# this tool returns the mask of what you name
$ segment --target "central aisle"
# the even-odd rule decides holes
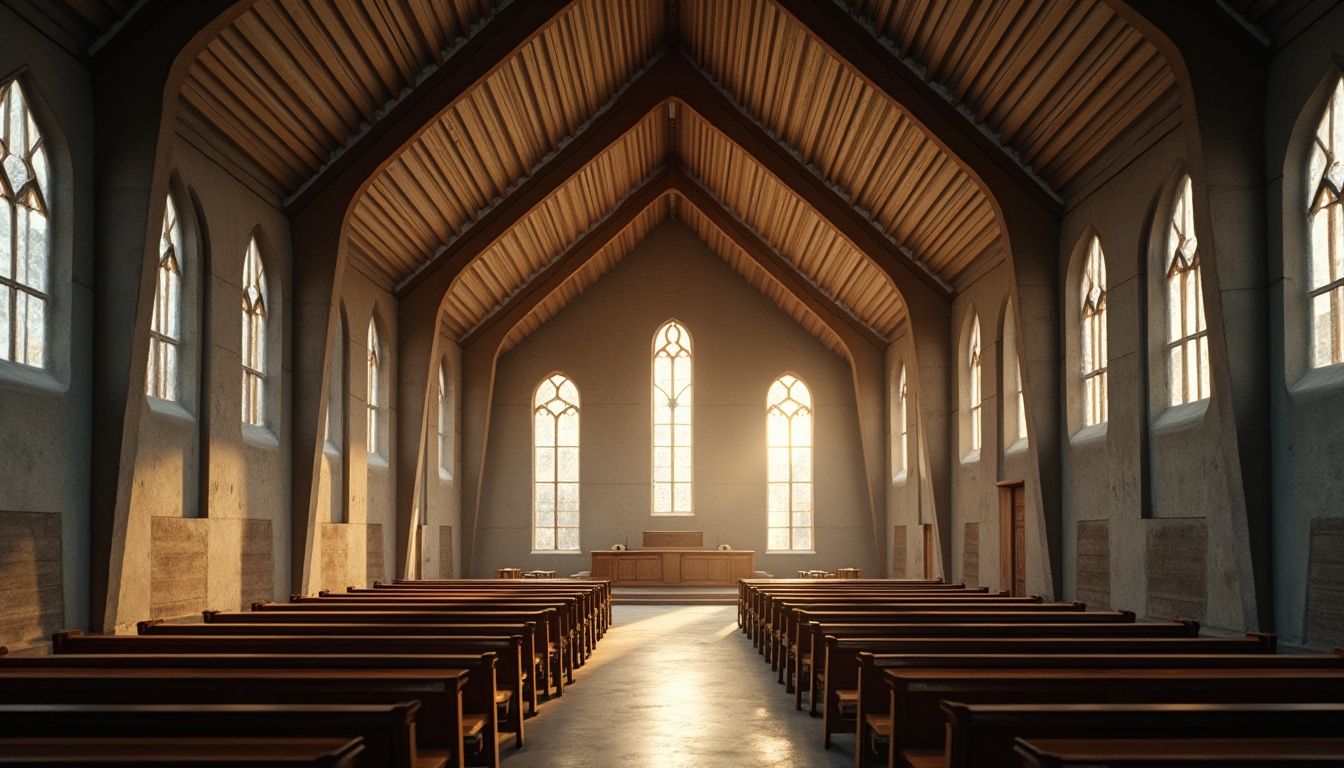
[[[852,767],[852,738],[826,751],[821,746],[821,720],[793,710],[793,701],[737,626],[735,606],[654,606],[618,605],[613,608],[613,625],[563,697],[540,706],[538,715],[527,722],[527,747],[517,751],[508,740],[501,747],[502,763],[509,768],[552,766],[567,768],[718,766]]]

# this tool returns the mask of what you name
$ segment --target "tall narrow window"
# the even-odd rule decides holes
[[[178,366],[181,335],[182,233],[172,195],[167,195],[165,213],[161,235],[159,260],[150,336],[150,348],[146,384],[146,394],[164,400],[178,400]]]
[[[969,405],[968,409],[969,427],[969,451],[974,452],[980,451],[982,446],[983,388],[981,356],[981,334],[978,316],[973,316],[966,354]]]
[[[652,395],[653,423],[653,514],[672,515],[692,514],[691,472],[692,454],[692,358],[690,334],[678,323],[670,320],[656,332],[653,347]]]
[[[1167,288],[1167,334],[1169,405],[1180,405],[1208,398],[1210,393],[1207,331],[1194,223],[1191,178],[1187,176],[1181,180],[1171,218],[1167,246],[1166,284]]]
[[[573,382],[562,374],[554,374],[543,381],[535,391],[533,416],[534,456],[534,506],[533,547],[535,551],[579,551],[579,477],[580,415],[579,394]]]
[[[440,477],[444,480],[452,480],[453,460],[453,444],[454,436],[452,390],[448,375],[446,363],[440,366],[439,373],[438,400],[438,457]]]
[[[1003,413],[1003,444],[1006,449],[1027,439],[1027,425],[1021,360],[1018,354],[1016,338],[1016,316],[1011,302],[1007,302],[1003,316],[1001,371],[1004,396],[1002,401]]]
[[[1081,373],[1083,381],[1083,404],[1084,426],[1091,426],[1105,423],[1108,418],[1107,370],[1106,273],[1104,257],[1098,238],[1094,236],[1090,242],[1080,287],[1081,317]]]
[[[344,393],[345,371],[344,362],[345,334],[342,316],[338,311],[331,346],[331,363],[328,372],[329,383],[328,392],[327,415],[325,426],[325,449],[338,455],[343,451],[343,432],[345,397]]]
[[[1310,306],[1312,367],[1320,367],[1344,362],[1344,207],[1341,203],[1341,189],[1344,185],[1344,158],[1339,157],[1344,145],[1344,79],[1336,86],[1317,129],[1309,160],[1308,179],[1310,242],[1310,275],[1307,286]]]
[[[50,235],[48,192],[50,186],[48,160],[42,135],[31,113],[20,85],[15,79],[0,87],[0,359],[40,368],[46,365],[49,287]]]
[[[896,443],[893,450],[893,479],[899,481],[907,476],[909,464],[908,432],[909,428],[907,379],[905,367],[902,363],[899,369],[893,406],[896,412]]]
[[[768,463],[768,548],[773,551],[813,550],[812,437],[812,410],[810,394],[805,384],[793,375],[786,374],[775,381],[769,389],[767,403]]]
[[[381,345],[375,321],[371,317],[367,333],[367,352],[366,407],[367,418],[366,449],[369,454],[381,454],[384,441],[380,423],[383,396],[381,376],[383,363]]]
[[[248,424],[264,426],[266,421],[265,405],[266,361],[268,304],[266,278],[257,242],[254,237],[249,242],[245,256],[243,281],[242,306],[242,420]]]

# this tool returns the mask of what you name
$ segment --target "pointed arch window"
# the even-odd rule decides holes
[[[327,415],[325,426],[325,450],[339,456],[343,451],[343,436],[345,399],[344,395],[345,371],[344,359],[345,355],[345,333],[342,315],[338,311],[331,346],[331,362],[328,374],[329,381],[328,392]]]
[[[242,308],[242,418],[245,423],[264,427],[266,422],[267,336],[268,303],[267,282],[257,240],[253,237],[249,242],[244,260]]]
[[[534,457],[533,470],[533,551],[579,551],[579,514],[580,404],[578,389],[571,380],[558,372],[542,381],[535,391],[533,417]]]
[[[1178,193],[1172,213],[1167,244],[1165,279],[1167,288],[1167,342],[1169,405],[1176,406],[1208,398],[1210,393],[1207,331],[1193,212],[1192,183],[1189,176],[1185,176],[1178,186]]]
[[[447,363],[442,363],[439,369],[438,400],[438,425],[437,430],[439,471],[441,479],[451,482],[453,475],[453,443],[454,437],[452,387],[448,375]]]
[[[1020,441],[1024,443],[1028,436],[1021,359],[1018,354],[1016,337],[1017,331],[1017,318],[1010,300],[1005,307],[1002,333],[1003,347],[1001,372],[1004,384],[1003,413],[1003,441],[1005,449],[1016,446]]]
[[[367,427],[366,438],[366,448],[369,454],[382,454],[382,447],[385,441],[381,422],[384,394],[382,385],[383,351],[375,320],[371,318],[368,327],[367,335],[366,398]]]
[[[966,353],[968,392],[969,449],[972,454],[977,454],[981,450],[983,435],[983,393],[981,332],[978,317],[973,315]]]
[[[150,348],[145,393],[158,399],[175,401],[179,400],[179,353],[181,341],[181,302],[183,266],[183,241],[182,230],[173,198],[170,193],[166,199],[164,220],[161,232],[159,260],[150,335]]]
[[[906,372],[905,367],[902,363],[898,371],[894,403],[896,422],[896,444],[893,450],[893,481],[901,481],[908,476],[909,460],[908,434],[909,430],[908,399]]]
[[[652,511],[654,515],[688,515],[693,513],[691,488],[692,474],[692,350],[690,334],[677,321],[669,321],[660,328],[654,337],[652,375],[653,466]]]
[[[813,453],[812,446],[813,424],[810,392],[804,382],[791,374],[784,374],[771,385],[767,399],[768,473],[768,547],[772,551],[811,551],[813,547],[814,510],[812,481]]]
[[[1106,309],[1106,272],[1104,256],[1098,238],[1093,236],[1090,242],[1080,286],[1081,366],[1084,399],[1083,404],[1084,427],[1105,423],[1108,419],[1107,363],[1108,359]]]
[[[1341,191],[1344,187],[1344,159],[1339,155],[1344,149],[1344,79],[1336,85],[1317,128],[1308,163],[1309,225],[1309,268],[1308,291],[1311,328],[1311,361],[1314,368],[1344,362],[1344,206],[1341,202]]]
[[[47,328],[49,312],[50,232],[48,197],[50,186],[49,169],[45,143],[18,80],[12,80],[0,87],[0,359],[40,368],[45,367],[47,358]]]

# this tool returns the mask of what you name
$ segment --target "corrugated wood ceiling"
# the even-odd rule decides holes
[[[758,123],[766,140],[777,140],[900,246],[947,283],[998,251],[1001,235],[992,207],[957,162],[771,0],[681,0],[671,15],[668,0],[578,0],[432,124],[375,179],[357,205],[351,225],[351,263],[388,288],[398,285],[535,174],[665,45],[680,46]],[[259,0],[214,40],[189,70],[183,101],[219,139],[231,143],[281,200],[298,192],[432,72],[496,10],[491,0]],[[851,8],[920,72],[937,98],[946,96],[1059,193],[1073,183],[1143,118],[1172,104],[1175,80],[1154,48],[1099,0],[852,0]],[[658,109],[476,258],[452,288],[447,324],[459,338],[504,304],[670,156],[838,304],[878,333],[889,337],[905,314],[899,295],[882,271],[794,193],[692,112],[683,109],[676,136],[668,136],[665,109]],[[526,335],[604,272],[667,212],[665,199],[648,210],[591,263],[533,310],[516,332]],[[821,339],[827,333],[813,314],[691,210],[686,219],[720,256]],[[75,16],[102,33],[135,9],[134,0],[64,0]],[[1232,9],[1269,29],[1286,23],[1288,3],[1228,0]],[[679,19],[669,38],[668,16]]]
[[[1150,111],[1171,103],[1175,93],[1175,77],[1155,48],[1100,0],[1004,0],[953,3],[927,0],[854,0],[855,9],[907,59],[917,63],[926,81],[948,92],[953,103],[967,110],[1056,190],[1066,190],[1091,161],[1102,155],[1131,126]]]

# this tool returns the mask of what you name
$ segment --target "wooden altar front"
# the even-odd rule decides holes
[[[610,580],[614,586],[655,586],[670,585],[693,586],[733,586],[740,579],[754,577],[754,551],[702,551],[679,549],[645,549],[634,551],[592,551],[591,578]]]

